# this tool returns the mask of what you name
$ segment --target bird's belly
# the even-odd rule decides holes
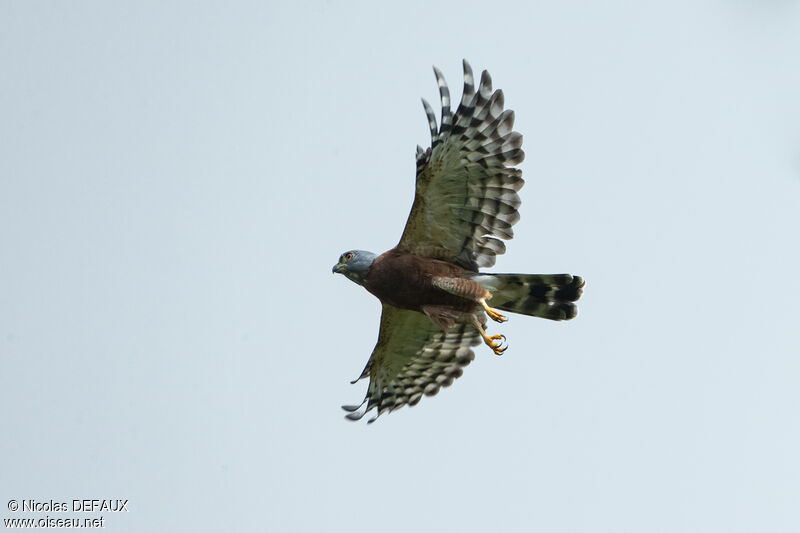
[[[446,292],[433,286],[431,276],[424,273],[399,269],[386,269],[371,278],[366,285],[367,290],[383,302],[402,309],[421,311],[423,306],[444,306],[463,311],[469,311],[475,307],[475,302]]]

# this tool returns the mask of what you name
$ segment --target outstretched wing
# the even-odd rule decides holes
[[[524,184],[520,170],[511,167],[523,161],[522,135],[513,130],[514,112],[504,109],[504,98],[501,90],[492,91],[492,82],[488,72],[483,71],[477,95],[470,65],[464,60],[464,88],[462,98],[455,115],[451,114],[449,90],[440,71],[434,67],[440,93],[442,109],[440,127],[429,104],[423,99],[432,137],[432,147],[425,151],[417,146],[417,170],[415,199],[398,247],[402,251],[449,261],[471,270],[494,265],[497,255],[505,252],[505,244],[500,240],[513,238],[512,226],[519,220],[520,199],[517,192]]]
[[[441,387],[446,387],[463,374],[463,368],[474,359],[474,352],[469,348],[480,343],[480,338],[475,327],[460,324],[449,328],[446,333],[440,329],[425,315],[416,311],[402,310],[387,304],[383,304],[378,341],[367,364],[362,373],[353,383],[369,376],[370,381],[364,401],[359,405],[343,406],[351,420],[359,420],[369,411],[377,408],[377,415],[368,421],[372,422],[385,412],[395,410],[407,404],[413,406],[419,402],[423,394],[429,396],[435,395]],[[361,410],[366,402],[366,408]]]

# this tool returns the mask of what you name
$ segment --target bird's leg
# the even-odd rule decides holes
[[[491,298],[492,294],[486,289],[476,282],[472,280],[462,278],[440,277],[433,277],[432,282],[433,286],[448,293],[480,303],[487,315],[493,320],[497,322],[504,322],[508,320],[505,316],[488,306],[486,300]]]
[[[487,305],[485,298],[479,298],[479,302],[488,316],[493,320],[500,323],[505,322],[509,319],[497,311]]]
[[[505,335],[495,335],[489,336],[485,331],[478,319],[473,316],[473,324],[481,335],[485,344],[491,348],[496,355],[500,355],[505,352],[508,346],[507,345],[503,346],[506,340]],[[494,341],[500,341],[499,343],[495,343]]]

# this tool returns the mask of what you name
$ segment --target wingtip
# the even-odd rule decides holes
[[[444,77],[443,74],[439,68],[435,66],[433,66],[433,70],[437,81],[437,83],[441,91],[442,86],[443,87],[447,87],[447,85]]]
[[[481,79],[479,88],[484,96],[488,98],[492,91],[492,80],[491,76],[487,70],[483,70],[481,74]]]
[[[351,421],[358,421],[362,419],[365,414],[365,412],[354,412],[345,416],[345,418]]]

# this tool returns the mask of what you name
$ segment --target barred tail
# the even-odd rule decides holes
[[[581,277],[568,274],[538,275],[530,274],[490,274],[482,273],[471,278],[494,295],[488,303],[491,307],[506,311],[553,320],[568,320],[577,316],[577,306],[573,303],[580,298],[585,282]]]

